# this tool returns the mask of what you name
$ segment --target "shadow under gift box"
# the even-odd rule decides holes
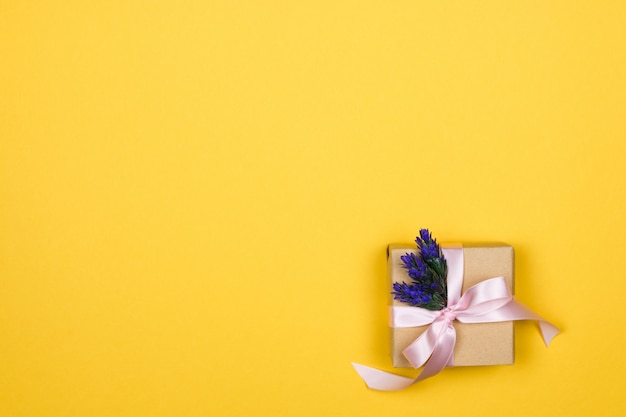
[[[457,334],[454,352],[454,366],[509,365],[514,364],[514,327],[512,321],[492,323],[461,323],[457,320],[453,323]],[[462,294],[469,288],[481,281],[501,276],[505,278],[507,284],[513,295],[514,255],[513,247],[504,243],[463,243],[464,271]],[[391,328],[391,353],[393,367],[412,367],[402,352],[428,328],[428,325],[410,328]],[[415,245],[401,244],[389,244],[388,249],[388,262],[389,292],[393,291],[392,282],[403,282],[410,283],[411,279],[400,258],[407,253],[418,253]],[[409,305],[393,299],[390,293],[390,306],[407,306]],[[450,247],[442,243],[441,248]]]

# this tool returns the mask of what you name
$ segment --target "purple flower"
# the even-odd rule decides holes
[[[425,260],[440,257],[441,254],[439,245],[437,244],[436,239],[433,239],[431,233],[426,229],[420,229],[420,236],[416,238],[415,242],[416,242],[421,252],[421,255]]]
[[[413,283],[414,284],[398,283],[397,282],[393,284],[394,293],[393,291],[394,299],[395,299],[413,306],[421,306],[432,302],[432,294],[425,291],[417,284]]]
[[[404,264],[403,267],[407,269],[410,277],[415,280],[419,280],[425,278],[428,272],[428,268],[425,262],[419,257],[412,253],[407,253],[403,256],[400,257]]]
[[[394,299],[413,306],[434,310],[442,310],[447,304],[447,264],[440,247],[427,229],[421,229],[419,235],[416,239],[419,254],[407,253],[401,257],[402,265],[407,271],[412,282],[410,284],[403,282],[393,282],[393,290]]]
[[[435,244],[437,243],[431,243],[427,244],[424,244],[421,248],[421,253],[423,258],[426,259],[431,259],[439,257],[439,249],[438,245]]]
[[[403,256],[401,256],[401,260],[403,261],[404,265],[405,268],[409,268],[413,267],[418,264],[417,263],[417,259],[418,259],[416,255],[412,253],[407,253]]]

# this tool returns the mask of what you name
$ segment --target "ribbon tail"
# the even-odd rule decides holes
[[[443,323],[436,321],[430,325],[424,333],[423,333],[413,342],[409,346],[403,350],[403,354],[414,369],[422,367],[429,359],[439,344],[439,337],[445,330]]]
[[[561,331],[557,327],[546,321],[542,320],[538,321],[542,334],[545,345],[547,348],[553,339]]]
[[[355,363],[351,363],[369,388],[382,391],[395,391],[404,389],[418,382],[437,374],[453,361],[454,346],[456,341],[456,331],[452,325],[448,324],[442,328],[433,324],[429,328],[431,331],[430,337],[434,336],[436,340],[432,348],[428,346],[429,335],[425,332],[421,338],[423,346],[421,346],[422,350],[420,352],[420,342],[415,347],[417,356],[427,355],[425,359],[426,363],[422,371],[417,378],[414,379],[397,375]],[[404,352],[411,363],[411,354],[407,355],[407,350],[409,354],[411,349],[407,348]]]
[[[548,347],[554,337],[561,331],[557,327],[540,316],[524,305],[514,300],[512,300],[504,306],[502,308],[505,312],[514,316],[513,320],[534,320],[538,322],[544,343]]]
[[[352,364],[356,371],[364,381],[368,387],[368,388],[381,391],[395,391],[404,389],[410,386],[416,382],[416,380],[411,378],[401,376],[383,371],[358,364],[352,362]]]
[[[553,339],[560,331],[557,327],[540,316],[524,305],[511,298],[511,301],[495,310],[482,314],[460,314],[456,317],[460,322],[467,323],[482,323],[525,320],[533,320],[538,322],[545,346],[548,346]]]
[[[453,363],[453,358],[454,348],[456,341],[456,331],[452,325],[447,325],[442,331],[439,336],[439,342],[435,347],[430,358],[415,382],[423,380],[437,374],[445,368],[449,364]]]

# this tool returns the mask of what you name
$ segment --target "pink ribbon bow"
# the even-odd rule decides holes
[[[559,331],[556,327],[514,299],[503,277],[490,278],[471,287],[461,296],[464,266],[463,251],[462,247],[442,248],[448,267],[448,300],[446,309],[438,311],[432,311],[417,307],[399,306],[391,306],[391,327],[416,327],[430,324],[427,330],[402,352],[414,368],[424,367],[418,377],[413,379],[389,373],[361,365],[352,363],[369,388],[385,391],[393,391],[403,389],[415,383],[437,374],[447,366],[453,364],[453,356],[456,339],[456,333],[453,323],[456,320],[463,323],[485,323],[518,320],[534,320],[538,321],[544,342],[547,346]]]

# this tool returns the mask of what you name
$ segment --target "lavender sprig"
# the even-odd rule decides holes
[[[430,310],[441,310],[447,306],[447,264],[440,247],[427,229],[421,229],[420,234],[415,241],[419,250],[419,255],[408,253],[401,257],[403,265],[412,281],[409,285],[404,282],[393,282],[393,293],[395,299],[413,306],[424,308]]]

